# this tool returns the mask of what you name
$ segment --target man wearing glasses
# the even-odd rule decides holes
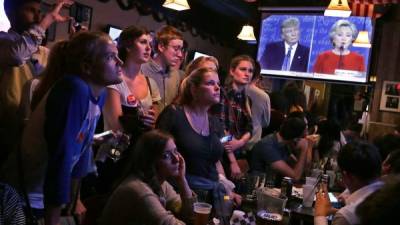
[[[159,110],[161,112],[164,107],[169,104],[174,100],[178,93],[179,86],[182,79],[180,75],[178,70],[173,69],[180,61],[183,56],[183,37],[181,33],[175,28],[171,26],[164,26],[157,32],[156,37],[156,48],[155,46],[156,53],[155,57],[147,63],[142,65],[142,70],[143,74],[152,78],[155,80],[159,88],[161,97],[161,102]]]

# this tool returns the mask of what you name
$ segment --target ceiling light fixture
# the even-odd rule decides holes
[[[371,44],[369,40],[369,36],[368,31],[364,30],[359,32],[357,37],[355,41],[353,42],[353,46],[356,47],[371,48]]]
[[[179,11],[186,10],[190,9],[190,7],[187,1],[188,0],[165,0],[163,7],[164,7]]]
[[[365,16],[363,26],[363,30],[359,32],[356,39],[353,43],[353,47],[371,48],[371,43],[370,43],[368,30],[366,30],[366,18]]]
[[[246,41],[256,41],[255,35],[254,34],[254,30],[252,26],[250,25],[245,25],[243,26],[241,31],[237,37],[238,39]]]
[[[352,11],[351,10],[350,8],[347,0],[331,0],[330,4],[329,5],[326,9],[324,13],[324,16],[343,17],[348,17],[350,16]]]

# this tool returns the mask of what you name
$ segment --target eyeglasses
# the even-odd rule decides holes
[[[166,150],[162,155],[162,159],[165,160],[170,160],[170,161],[174,158],[176,158],[179,154],[179,153],[175,147],[174,149],[170,150]]]
[[[186,50],[184,47],[177,45],[179,46],[167,45],[170,47],[176,52],[184,53]]]

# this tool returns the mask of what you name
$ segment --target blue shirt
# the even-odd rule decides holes
[[[62,204],[70,202],[71,178],[81,178],[91,171],[92,159],[92,154],[91,145],[97,121],[99,117],[104,101],[104,94],[96,99],[93,95],[87,83],[77,76],[66,76],[56,83],[48,95],[45,111],[46,117],[44,125],[44,136],[47,144],[47,148],[49,156],[44,187],[44,197],[46,202],[57,204]]]
[[[252,172],[261,173],[266,173],[269,179],[275,180],[275,185],[279,185],[280,179],[281,181],[281,176],[274,171],[271,167],[271,164],[277,161],[282,160],[288,163],[290,155],[290,151],[284,143],[279,143],[277,137],[277,133],[273,133],[265,137],[254,146],[251,152],[251,161],[250,166]]]

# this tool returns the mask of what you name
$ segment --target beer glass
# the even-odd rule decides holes
[[[210,213],[212,208],[212,205],[202,202],[197,202],[193,204],[195,216],[194,223],[194,225],[207,225],[209,218]]]

